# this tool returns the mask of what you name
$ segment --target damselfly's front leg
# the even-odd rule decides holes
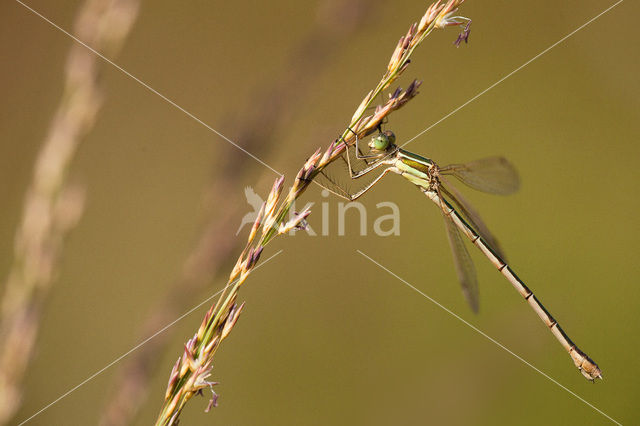
[[[374,185],[388,173],[393,170],[393,167],[388,167],[390,168],[385,169],[382,173],[366,186],[360,190],[353,194],[349,195],[349,197],[344,197],[351,201],[355,200],[371,189]],[[372,167],[376,167],[385,163],[383,162],[379,162]]]
[[[355,135],[355,155],[357,159],[365,160],[370,159],[377,159],[379,160],[359,171],[355,171],[352,166],[349,151],[349,145],[343,140],[345,147],[345,155],[347,160],[350,177],[352,179],[356,179],[367,174],[378,167],[383,164],[389,164],[383,160],[385,160],[390,157],[392,153],[385,155],[378,154],[372,155],[362,155],[359,146],[359,138],[356,132],[349,128],[347,129]],[[379,178],[374,181],[377,182]]]
[[[374,154],[364,155],[360,149],[358,144],[359,144],[360,139],[357,134],[357,133],[353,132],[349,127],[349,129],[355,136],[355,148],[356,158],[364,160],[371,159],[379,158],[381,154]]]

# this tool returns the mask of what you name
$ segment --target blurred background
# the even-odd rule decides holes
[[[368,208],[367,236],[360,236],[358,215],[349,213],[346,236],[336,236],[339,201],[312,185],[299,203],[316,202],[308,223],[320,234],[323,210],[329,218],[329,236],[278,237],[261,258],[283,251],[251,275],[239,296],[247,304],[235,329],[216,356],[213,380],[218,381],[219,407],[204,414],[209,396],[192,399],[182,414],[182,424],[446,424],[457,425],[611,423],[605,417],[356,253],[367,254],[616,420],[629,425],[640,419],[639,347],[638,219],[640,56],[632,33],[639,10],[634,2],[624,2],[411,143],[407,148],[444,164],[503,154],[521,173],[522,187],[518,194],[506,198],[464,191],[500,240],[512,266],[573,338],[603,369],[604,381],[591,385],[576,370],[569,357],[512,288],[477,250],[469,248],[477,269],[482,299],[478,316],[468,309],[457,282],[440,212],[413,187],[398,176],[390,176],[360,201]],[[57,273],[42,305],[40,330],[24,381],[24,401],[11,425],[24,420],[223,287],[249,228],[235,235],[244,214],[253,210],[243,195],[247,185],[264,198],[277,175],[112,66],[97,61],[102,106],[68,167],[68,180],[85,188],[84,213],[66,238]],[[288,186],[308,156],[342,132],[362,98],[378,81],[399,38],[430,4],[422,1],[143,2],[114,62],[283,174]],[[404,77],[424,80],[420,95],[391,117],[389,125],[402,143],[426,128],[613,4],[601,1],[543,2],[466,2],[459,13],[474,19],[469,44],[454,48],[458,29],[434,32],[417,51]],[[15,1],[0,4],[0,195],[0,269],[3,287],[14,260],[14,244],[34,166],[64,92],[65,65],[73,40]],[[31,420],[29,424],[151,424],[159,412],[171,368],[211,304],[207,302],[156,339],[152,350],[133,363],[143,346]],[[31,0],[26,4],[70,32],[84,2]],[[400,235],[381,238],[373,234],[373,221],[385,212],[375,206],[389,200],[400,207]]]

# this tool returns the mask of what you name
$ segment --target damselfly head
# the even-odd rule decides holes
[[[379,133],[374,137],[373,137],[368,145],[372,149],[378,151],[386,151],[389,147],[394,145],[396,140],[395,135],[392,131],[388,130]]]

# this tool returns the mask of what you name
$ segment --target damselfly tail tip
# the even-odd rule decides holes
[[[594,383],[596,379],[600,379],[603,380],[602,374],[601,371],[598,366],[594,363],[590,365],[579,369],[581,370],[580,371],[586,379]]]
[[[570,355],[574,361],[576,366],[584,377],[589,381],[594,382],[598,378],[602,379],[602,373],[598,365],[590,358],[583,352],[575,346],[573,346],[570,351]]]

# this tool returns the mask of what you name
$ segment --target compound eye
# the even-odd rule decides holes
[[[370,146],[372,148],[379,151],[383,151],[387,149],[388,148],[390,143],[389,138],[385,133],[381,133],[372,139]]]
[[[396,139],[395,135],[392,131],[388,130],[387,130],[382,133],[386,136],[389,144],[395,144]]]

